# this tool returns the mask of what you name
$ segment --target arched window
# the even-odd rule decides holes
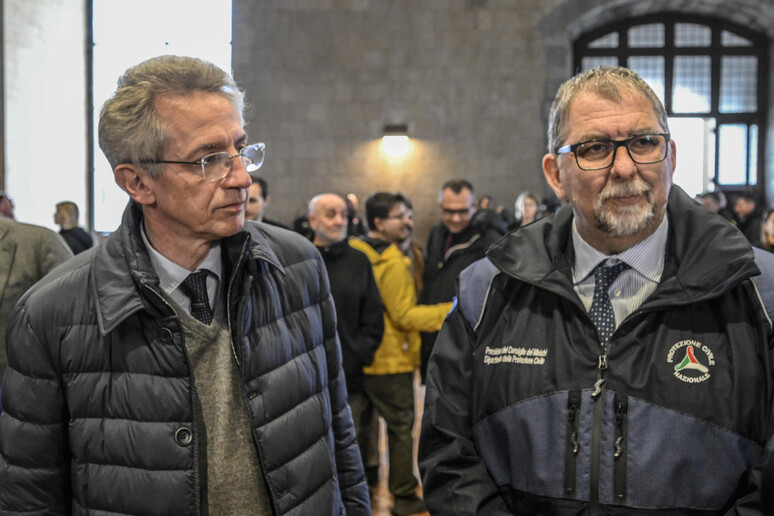
[[[763,144],[765,140],[765,123],[767,64],[767,43],[764,36],[721,20],[670,13],[632,19],[599,28],[578,38],[574,46],[574,66],[576,70],[585,70],[600,65],[622,65],[634,70],[648,82],[665,104],[673,137],[678,145],[678,166],[674,179],[691,195],[707,190],[738,191],[763,184]]]

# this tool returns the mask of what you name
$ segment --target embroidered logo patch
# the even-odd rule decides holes
[[[667,362],[671,364],[674,363],[674,376],[681,381],[688,383],[698,383],[706,381],[711,375],[710,371],[710,367],[715,365],[714,355],[709,347],[693,340],[685,340],[677,343],[670,348],[667,358]]]
[[[508,346],[496,347],[495,348],[487,346],[485,349],[484,360],[484,364],[491,365],[504,363],[530,365],[544,365],[548,353],[548,349],[536,348],[528,348]]]

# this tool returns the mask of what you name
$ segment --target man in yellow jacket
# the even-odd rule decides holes
[[[381,414],[387,425],[389,452],[389,488],[395,499],[392,513],[397,516],[426,512],[423,500],[415,494],[418,481],[413,473],[413,441],[414,407],[413,376],[420,363],[420,331],[430,332],[439,330],[447,313],[451,310],[452,302],[433,305],[417,305],[417,294],[408,259],[396,245],[407,238],[413,225],[410,203],[400,194],[378,192],[368,197],[365,207],[369,233],[360,239],[351,239],[350,245],[366,254],[373,265],[375,279],[385,308],[384,321],[385,331],[372,365],[365,368],[364,390],[373,408]]]

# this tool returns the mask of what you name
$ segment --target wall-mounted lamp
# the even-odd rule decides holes
[[[390,157],[400,157],[406,154],[410,147],[410,140],[408,136],[408,126],[405,124],[389,124],[384,127],[384,132],[382,140],[383,151]]]

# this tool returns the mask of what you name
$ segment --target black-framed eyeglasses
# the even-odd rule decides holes
[[[236,155],[231,155],[227,152],[220,152],[207,155],[196,161],[183,161],[165,160],[143,161],[142,164],[169,164],[200,165],[202,176],[205,180],[212,181],[217,181],[227,176],[231,169],[231,160],[237,157],[240,157],[248,173],[253,172],[259,169],[264,161],[265,153],[265,143],[254,143],[241,148]]]
[[[470,211],[471,211],[472,207],[465,208],[461,209],[450,209],[441,207],[441,211],[444,216],[452,217],[456,215],[463,217],[469,215]]]
[[[614,162],[616,153],[619,147],[625,147],[633,162],[639,164],[651,164],[663,161],[667,156],[670,138],[670,133],[654,133],[633,136],[623,140],[592,140],[564,146],[557,149],[556,154],[562,154],[573,153],[578,167],[583,170],[598,170],[610,167]]]

